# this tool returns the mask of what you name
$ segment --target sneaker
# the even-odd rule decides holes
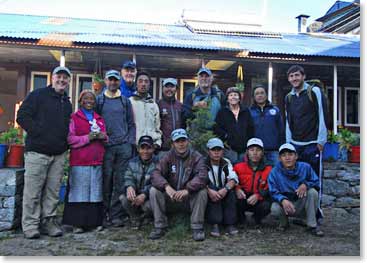
[[[150,232],[149,239],[150,239],[154,240],[159,239],[165,235],[165,229],[161,228],[154,228],[151,233]]]
[[[124,225],[124,224],[123,220],[116,218],[118,219],[113,219],[111,222],[113,227],[123,227]]]
[[[98,226],[95,230],[98,232],[100,232],[104,230],[104,228],[101,224],[101,226]]]
[[[36,229],[32,229],[30,230],[24,231],[24,237],[28,239],[36,239],[40,238],[40,232]]]
[[[205,240],[205,233],[203,229],[193,229],[192,232],[192,236],[193,240],[197,241],[201,241]]]
[[[211,236],[216,237],[220,237],[220,230],[218,224],[214,224],[211,229],[210,234]]]
[[[84,233],[85,232],[83,228],[79,227],[74,227],[73,229],[73,233],[76,234]]]
[[[322,237],[324,236],[324,232],[318,227],[313,227],[308,229],[311,234],[318,237]]]
[[[52,237],[58,237],[63,235],[63,232],[61,228],[58,224],[56,220],[56,217],[51,217],[47,219],[46,219],[42,225],[41,226],[41,231],[42,233]]]
[[[233,235],[231,236],[238,234],[238,229],[233,225],[228,225],[226,228],[226,234]]]

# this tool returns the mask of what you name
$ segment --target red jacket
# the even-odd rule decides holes
[[[71,149],[70,154],[70,166],[81,166],[102,165],[105,151],[104,146],[105,141],[101,140],[94,140],[90,143],[88,136],[90,132],[90,126],[89,122],[83,112],[79,109],[76,113],[72,114],[69,128],[68,143]],[[97,124],[101,128],[101,132],[106,133],[106,129],[104,121],[101,116],[94,112],[93,118],[96,119]]]
[[[260,164],[256,172],[251,168],[247,162],[242,162],[234,165],[234,170],[238,176],[239,183],[236,187],[236,189],[242,189],[248,197],[253,194],[257,194],[258,200],[263,200],[266,195],[267,195],[268,191],[268,184],[267,179],[273,166],[268,165]]]

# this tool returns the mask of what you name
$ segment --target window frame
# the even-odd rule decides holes
[[[179,101],[183,103],[184,99],[183,94],[184,96],[184,84],[187,83],[194,83],[194,85],[196,88],[198,84],[198,80],[196,79],[180,79],[179,94]]]
[[[349,127],[360,127],[360,88],[354,87],[345,87],[344,90],[344,126]],[[358,96],[358,122],[357,124],[351,123],[347,123],[347,94],[350,89],[351,91],[356,90],[358,93],[357,98]]]
[[[47,76],[47,86],[51,84],[51,74],[50,72],[42,71],[31,71],[31,80],[30,91],[31,93],[34,89],[34,79],[35,75]]]
[[[93,74],[82,73],[80,74],[76,74],[76,83],[75,92],[76,90],[75,99],[75,110],[76,112],[79,108],[78,99],[80,94],[79,87],[79,77],[90,77],[92,80],[92,84],[93,82]],[[90,89],[93,91],[93,88]]]

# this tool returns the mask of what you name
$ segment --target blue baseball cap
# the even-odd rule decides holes
[[[114,77],[115,79],[119,80],[121,79],[120,74],[118,71],[114,70],[110,70],[106,72],[105,77],[106,78]]]
[[[129,61],[125,61],[122,65],[122,68],[129,68],[136,69],[136,63],[134,61],[128,60]]]
[[[203,73],[207,73],[210,77],[212,74],[211,70],[205,67],[201,67],[203,68],[200,68],[197,74],[198,75],[202,74]]]
[[[70,71],[67,67],[59,66],[54,69],[52,74],[56,74],[63,73],[67,74],[70,78],[71,75],[71,72]]]
[[[217,138],[213,138],[209,140],[208,140],[207,144],[207,148],[210,150],[216,147],[220,147],[220,148],[224,149],[224,145],[221,139]]]
[[[181,138],[189,139],[188,138],[188,136],[185,130],[181,128],[179,129],[175,129],[177,130],[172,131],[171,136],[171,138],[173,142]]]
[[[163,82],[163,86],[166,86],[168,84],[172,84],[173,86],[177,86],[177,80],[173,78],[166,78]]]

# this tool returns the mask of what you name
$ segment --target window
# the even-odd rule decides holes
[[[333,117],[333,87],[327,87],[327,89],[328,95],[327,93],[328,101],[328,107],[329,105],[328,111],[330,119],[334,118]],[[338,93],[337,118],[337,124],[340,125],[341,123],[341,114],[342,96],[341,89],[342,88],[338,87]]]
[[[40,72],[32,71],[31,74],[31,84],[30,91],[32,91],[36,89],[45,87],[51,84],[51,80],[50,78],[51,76],[49,72]]]
[[[184,100],[184,99],[188,93],[189,94],[192,90],[193,91],[197,85],[198,81],[193,79],[181,79],[180,82],[179,95],[179,99],[182,103]]]
[[[345,88],[345,92],[344,101],[345,102],[344,107],[344,122],[345,126],[359,126],[360,122],[359,113],[359,103],[360,105],[359,96],[359,88]]]
[[[157,97],[156,94],[157,79],[156,77],[152,77],[151,79],[151,83],[149,91],[149,93],[153,98],[156,102],[157,99],[155,98]],[[160,94],[159,96],[161,96]]]
[[[78,101],[79,95],[83,90],[88,89],[92,90],[92,85],[93,75],[91,74],[77,74],[77,79],[76,84],[77,82],[76,88],[75,105],[75,109],[78,109]]]

